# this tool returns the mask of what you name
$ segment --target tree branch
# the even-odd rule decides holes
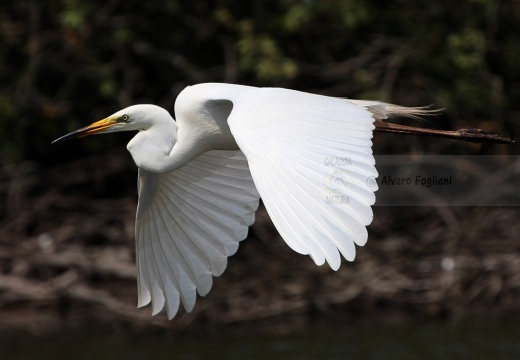
[[[515,143],[516,139],[506,138],[493,134],[489,134],[483,130],[479,129],[460,129],[455,131],[421,128],[390,123],[380,121],[376,121],[374,131],[414,135],[440,137],[466,141],[476,143],[490,143],[511,144]]]

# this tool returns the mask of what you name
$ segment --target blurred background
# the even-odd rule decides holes
[[[395,120],[404,124],[442,129],[477,128],[516,139],[520,132],[520,2],[515,0],[414,1],[336,0],[224,0],[218,1],[194,0],[142,1],[20,0],[3,2],[0,11],[0,328],[0,350],[12,359],[32,357],[26,341],[39,345],[39,358],[75,357],[96,358],[144,358],[164,356],[197,359],[220,350],[221,358],[312,358],[313,354],[335,359],[348,355],[369,358],[424,358],[473,353],[472,358],[520,354],[520,215],[519,207],[375,206],[367,247],[359,248],[357,258],[335,272],[291,251],[279,236],[262,206],[247,238],[207,297],[199,298],[194,312],[167,321],[163,313],[152,319],[149,308],[137,309],[133,231],[136,203],[136,168],[125,147],[132,134],[119,133],[50,146],[53,139],[135,103],[154,103],[172,112],[177,94],[188,85],[204,82],[225,82],[259,86],[275,86],[339,97],[381,100],[407,106],[433,105],[446,111],[426,122]],[[518,174],[519,145],[487,145],[374,133],[374,154],[506,155],[509,161],[503,165]],[[116,347],[124,353],[103,352]]]

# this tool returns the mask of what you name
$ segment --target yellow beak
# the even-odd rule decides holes
[[[116,124],[117,122],[115,118],[111,118],[109,117],[96,122],[92,124],[78,130],[72,132],[61,137],[57,139],[52,142],[53,144],[57,142],[70,139],[79,138],[100,133],[106,130]]]

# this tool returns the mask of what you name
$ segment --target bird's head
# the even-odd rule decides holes
[[[65,135],[53,141],[53,143],[65,140],[84,137],[90,135],[110,133],[124,131],[146,130],[162,119],[171,119],[171,117],[165,109],[154,105],[134,105],[121,110],[105,118],[80,129]]]

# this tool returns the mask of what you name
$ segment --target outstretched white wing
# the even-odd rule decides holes
[[[170,173],[160,174],[139,170],[138,188],[139,198],[136,223],[136,242],[138,277],[138,307],[152,303],[152,313],[156,314],[166,305],[169,320],[175,316],[181,300],[186,310],[192,311],[196,298],[196,290],[202,296],[208,293],[212,285],[212,276],[219,276],[224,271],[227,264],[227,257],[236,252],[239,242],[246,237],[248,228],[254,221],[254,213],[257,209],[259,196],[252,181],[247,162],[241,151],[209,151],[199,156],[184,166]]]
[[[310,255],[318,265],[328,262],[333,269],[339,269],[341,259],[338,250],[348,261],[355,258],[355,244],[361,246],[366,243],[367,235],[366,225],[370,224],[373,216],[371,206],[375,201],[374,193],[377,189],[375,163],[371,147],[373,124],[372,114],[363,107],[353,104],[347,100],[315,95],[284,89],[254,89],[232,98],[233,108],[228,123],[237,143],[247,158],[253,179],[274,224],[287,244],[297,252]]]

